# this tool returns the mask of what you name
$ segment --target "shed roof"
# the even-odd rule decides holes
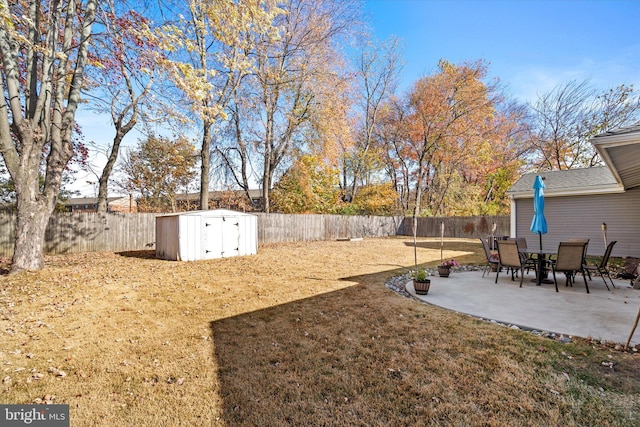
[[[210,217],[223,216],[257,216],[248,213],[231,210],[225,209],[216,209],[214,210],[200,210],[180,212],[161,215],[161,217],[178,216],[206,216]]]
[[[610,170],[606,167],[594,167],[589,168],[553,171],[549,171],[525,174],[515,183],[507,193],[510,196],[514,198],[533,198],[533,184],[536,176],[539,175],[543,178],[545,185],[545,197],[597,194],[623,192],[624,188],[618,183]]]

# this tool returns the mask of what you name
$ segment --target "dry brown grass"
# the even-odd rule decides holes
[[[2,370],[1,403],[28,403],[46,396],[55,403],[70,403],[73,426],[130,426],[343,425],[368,426],[411,425],[568,425],[638,425],[640,421],[640,360],[636,355],[600,348],[586,341],[564,344],[450,312],[400,296],[383,286],[388,277],[407,271],[413,261],[411,242],[407,237],[346,242],[293,243],[263,246],[255,256],[189,263],[155,260],[151,252],[88,254],[48,257],[44,271],[0,277],[0,362]],[[481,245],[472,240],[448,240],[445,255],[464,263],[480,262]],[[420,239],[419,260],[431,267],[440,259],[439,241]]]

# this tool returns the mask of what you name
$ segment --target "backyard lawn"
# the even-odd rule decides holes
[[[44,271],[6,276],[7,262],[0,277],[0,329],[1,403],[49,402],[70,404],[71,426],[256,426],[307,425],[390,426],[394,425],[493,426],[519,425],[620,426],[640,425],[640,356],[586,340],[563,343],[447,311],[406,298],[385,287],[387,279],[406,272],[413,264],[412,239],[404,237],[380,239],[263,245],[255,256],[186,263],[156,260],[152,251],[79,254],[47,257]],[[443,255],[466,265],[482,262],[479,240],[446,239]],[[426,267],[436,266],[440,259],[440,240],[419,238],[418,261]]]

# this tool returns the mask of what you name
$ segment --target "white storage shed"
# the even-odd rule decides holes
[[[217,209],[219,210],[196,211],[160,216],[156,217],[156,257],[162,259],[169,260],[190,261],[256,254],[258,242],[257,223],[257,216],[229,210]]]

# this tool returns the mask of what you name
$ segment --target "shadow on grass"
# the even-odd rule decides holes
[[[404,393],[398,393],[398,388],[413,388],[413,381],[403,378],[403,371],[410,371],[403,363],[395,361],[397,354],[409,351],[411,339],[404,340],[403,335],[390,326],[389,303],[382,311],[376,302],[389,301],[389,295],[381,289],[375,291],[364,285],[356,285],[351,287],[229,318],[211,323],[224,421],[225,425],[392,425],[401,419],[396,414],[406,405]],[[398,305],[398,312],[424,317],[423,309],[413,310],[405,308],[405,303]],[[428,416],[427,408],[422,408],[409,418],[414,425],[418,415]],[[415,388],[410,394],[420,393]]]
[[[616,365],[623,373],[609,372],[609,379],[600,374],[601,353],[588,357],[589,346],[576,347],[498,326],[393,294],[384,284],[389,277],[405,273],[408,268],[391,268],[383,272],[342,278],[356,284],[346,288],[219,320],[210,323],[224,425],[349,425],[376,426],[399,425],[511,425],[516,418],[526,425],[570,424],[580,417],[565,400],[545,391],[558,366],[573,377],[589,377],[593,386],[630,392],[620,376],[640,377],[637,360],[628,359]],[[588,413],[583,425],[597,425],[626,411],[608,407],[602,399],[603,412]],[[462,263],[472,255],[459,258]],[[567,354],[577,354],[568,361]]]
[[[155,250],[136,250],[134,251],[128,251],[116,252],[117,255],[125,257],[144,259],[156,259],[155,252]]]
[[[407,268],[396,268],[377,273],[342,278],[358,284],[346,288],[216,321],[210,323],[218,372],[219,393],[222,403],[222,417],[225,425],[358,425],[366,426],[415,425],[444,422],[455,425],[481,425],[486,418],[499,418],[506,426],[517,414],[519,405],[515,403],[494,413],[487,405],[496,393],[492,391],[496,384],[487,384],[483,377],[492,373],[494,366],[484,364],[474,348],[486,353],[485,344],[504,341],[504,337],[494,338],[501,328],[394,294],[383,285],[389,277],[405,273]],[[500,393],[505,397],[525,393],[526,385],[516,394],[506,384]],[[456,369],[463,364],[470,364],[469,369]],[[471,372],[478,373],[478,378],[468,378]],[[468,402],[464,406],[454,402]]]

